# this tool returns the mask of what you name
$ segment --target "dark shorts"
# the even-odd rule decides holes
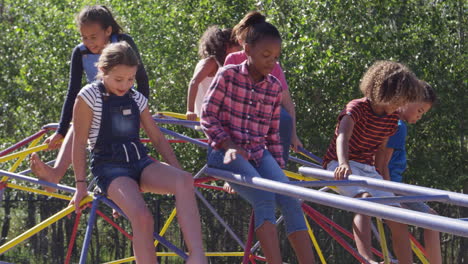
[[[97,185],[100,189],[103,194],[107,194],[108,187],[109,187],[112,181],[119,177],[128,177],[134,180],[140,185],[140,178],[143,171],[147,166],[154,162],[154,161],[147,156],[137,161],[130,163],[121,163],[103,162],[92,166],[91,170],[96,180]]]

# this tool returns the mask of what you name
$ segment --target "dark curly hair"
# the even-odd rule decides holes
[[[431,85],[426,82],[421,80],[421,84],[424,88],[424,95],[422,99],[422,101],[428,103],[432,105],[436,103],[437,101],[437,97],[435,93],[435,91]]]
[[[239,43],[246,42],[244,43],[255,44],[259,40],[266,37],[275,38],[281,40],[280,34],[276,27],[266,21],[266,17],[257,11],[251,11],[245,15],[241,21],[233,28],[232,38],[237,40]]]
[[[360,89],[364,95],[371,101],[378,104],[390,104],[403,105],[410,102],[420,101],[424,95],[424,88],[413,72],[409,70],[406,66],[400,63],[391,61],[377,61],[367,70],[362,79],[360,85]]]
[[[198,53],[201,59],[204,59],[210,57],[214,57],[219,65],[223,65],[225,59],[227,55],[226,52],[227,48],[233,46],[238,46],[237,42],[232,39],[231,38],[232,29],[229,28],[225,29],[221,29],[215,25],[209,27],[203,34],[199,41],[199,48]]]
[[[76,25],[77,23],[78,28],[88,23],[96,23],[100,24],[103,29],[107,29],[110,26],[112,29],[112,34],[119,34],[123,31],[121,26],[117,22],[114,18],[110,10],[106,6],[102,5],[95,5],[93,6],[85,6],[78,14],[75,19]]]

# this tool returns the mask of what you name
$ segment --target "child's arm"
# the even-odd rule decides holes
[[[289,114],[291,116],[292,122],[292,132],[291,145],[293,150],[297,152],[299,147],[303,147],[302,143],[297,135],[296,124],[296,119],[295,106],[292,100],[290,93],[288,89],[283,89],[282,96],[282,105]]]
[[[141,93],[147,98],[149,99],[149,80],[139,51],[136,44],[132,38],[131,36],[124,34],[121,35],[122,40],[126,41],[134,50],[137,55],[139,62],[138,68],[135,77],[137,85],[137,90]]]
[[[389,138],[386,138],[377,151],[375,157],[375,165],[377,169],[382,175],[382,177],[386,180],[390,180],[390,175],[388,166],[394,151],[394,149],[392,148],[387,147],[388,139]]]
[[[280,106],[282,99],[282,95],[281,92],[274,103],[272,118],[271,117],[270,126],[268,132],[265,138],[266,139],[267,147],[269,151],[278,163],[281,168],[285,168],[285,162],[283,158],[283,147],[280,141],[279,133],[280,117]]]
[[[146,133],[150,139],[157,152],[160,153],[164,160],[169,164],[177,168],[182,169],[174,153],[172,148],[167,140],[156,124],[149,111],[147,106],[140,115],[141,119],[141,123]]]
[[[187,120],[196,120],[197,116],[194,112],[194,105],[198,90],[198,87],[201,81],[217,70],[217,65],[216,61],[212,58],[208,58],[201,61],[199,66],[198,64],[195,70],[194,74],[189,84],[187,96],[187,110],[186,114]]]
[[[72,152],[72,162],[74,170],[76,186],[76,191],[70,203],[71,204],[79,205],[80,201],[87,195],[86,170],[87,165],[86,158],[86,146],[93,115],[92,110],[80,97],[78,97],[75,104],[73,114],[73,121],[74,125],[73,128],[74,132]],[[77,213],[82,210],[78,207],[74,208]]]
[[[62,142],[68,131],[70,126],[70,122],[72,119],[73,107],[77,96],[79,92],[82,87],[82,79],[84,68],[83,70],[82,57],[81,52],[79,47],[75,47],[72,53],[70,67],[70,73],[67,93],[65,101],[63,104],[60,119],[59,126],[56,132],[51,136],[47,138],[44,142],[49,144],[48,149],[56,149],[60,147]]]
[[[344,115],[341,120],[339,124],[338,132],[338,136],[336,140],[336,147],[338,162],[339,166],[334,170],[334,176],[336,180],[341,180],[346,179],[348,175],[352,173],[349,163],[349,141],[353,132],[355,122],[353,121],[352,117],[348,115]]]

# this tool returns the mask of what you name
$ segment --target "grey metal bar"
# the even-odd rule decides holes
[[[292,181],[288,182],[289,184],[297,186],[306,187],[315,187],[334,186],[360,186],[364,184],[366,184],[366,182],[362,181],[353,181],[344,180],[340,181]]]
[[[355,180],[366,181],[368,186],[376,189],[391,192],[398,194],[405,195],[447,195],[450,199],[445,202],[452,204],[460,206],[468,207],[468,195],[464,194],[447,191],[412,185],[384,180],[379,180],[361,176],[355,175],[350,175],[347,180]],[[320,179],[325,180],[333,180],[333,172],[322,169],[318,169],[305,167],[300,167],[299,171],[302,175]]]
[[[396,203],[415,202],[436,201],[446,201],[449,199],[448,195],[422,195],[420,196],[404,196],[382,197],[375,197],[361,198],[357,198],[360,200],[364,200],[379,203]]]
[[[196,195],[204,204],[211,212],[215,217],[233,238],[243,249],[245,249],[245,245],[240,239],[229,226],[222,218],[217,212],[205,198],[201,194],[198,190],[194,190]]]
[[[282,194],[320,204],[367,215],[374,216],[399,222],[457,235],[468,237],[468,223],[457,219],[453,219],[436,215],[422,213],[401,208],[384,205],[328,193],[320,192],[316,190],[300,187],[256,177],[248,178],[223,170],[208,168],[205,172],[214,177],[263,190]]]

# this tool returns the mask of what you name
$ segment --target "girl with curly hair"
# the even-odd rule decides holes
[[[200,115],[203,98],[211,83],[217,70],[223,63],[227,55],[232,52],[239,50],[239,45],[231,37],[232,29],[221,29],[217,26],[211,26],[203,34],[199,41],[199,50],[198,52],[200,59],[195,68],[194,74],[189,84],[187,98],[187,109],[186,116],[188,120],[196,120]]]

